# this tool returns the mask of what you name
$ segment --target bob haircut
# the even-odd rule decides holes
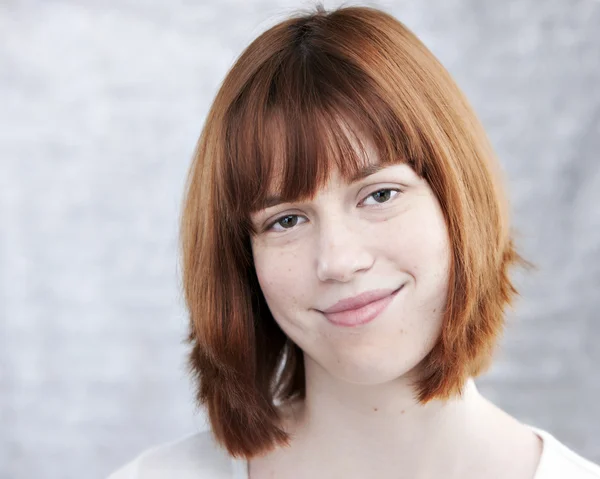
[[[187,178],[181,221],[182,282],[190,318],[188,366],[195,385],[197,404],[205,406],[214,438],[233,456],[251,457],[289,443],[289,435],[282,429],[279,406],[305,396],[303,351],[289,340],[273,318],[263,296],[253,267],[251,213],[266,206],[272,187],[285,202],[311,198],[327,180],[332,167],[347,181],[362,167],[360,151],[370,141],[382,164],[407,163],[430,185],[443,211],[451,247],[448,295],[441,336],[419,367],[419,379],[414,383],[417,399],[422,403],[461,394],[465,381],[487,369],[504,324],[504,310],[517,292],[508,276],[509,265],[525,262],[515,250],[508,225],[508,206],[503,190],[500,170],[488,139],[473,110],[444,67],[407,27],[390,15],[371,7],[343,7],[327,12],[319,3],[313,11],[295,14],[264,32],[247,47],[227,74],[207,115]]]

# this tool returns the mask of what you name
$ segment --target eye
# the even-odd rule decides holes
[[[293,215],[286,215],[279,218],[272,223],[267,227],[267,230],[279,231],[283,231],[291,229],[296,226],[299,222],[301,216],[292,214]],[[279,226],[279,229],[274,227]]]
[[[366,204],[366,202],[369,198],[373,198],[375,202],[374,204],[380,204],[388,202],[392,198],[396,196],[401,190],[396,189],[387,188],[381,189],[374,192],[369,195],[363,200],[363,204]]]
[[[292,229],[306,220],[305,218],[300,215],[293,214],[290,214],[279,217],[267,226],[264,231],[270,231],[281,232]],[[367,196],[362,202],[361,204],[369,206],[366,201],[371,198],[375,201],[375,205],[388,202],[399,193],[402,192],[398,189],[390,188],[384,188],[376,191]]]

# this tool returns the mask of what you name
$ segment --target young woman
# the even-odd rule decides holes
[[[486,135],[463,94],[433,55],[406,27],[391,16],[374,8],[348,7],[326,12],[319,5],[315,12],[293,17],[264,32],[246,49],[226,77],[208,115],[190,171],[181,224],[183,281],[190,318],[190,368],[198,387],[197,402],[205,408],[212,429],[148,451],[113,475],[112,479],[261,478],[584,479],[600,478],[600,468],[576,455],[547,432],[518,422],[479,394],[472,379],[487,368],[504,323],[504,311],[516,293],[508,275],[510,266],[524,262],[513,246],[500,171]]]

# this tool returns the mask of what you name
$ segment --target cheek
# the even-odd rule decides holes
[[[443,217],[441,211],[432,218],[427,230],[431,232],[425,245],[432,262],[432,272],[440,282],[447,283],[448,276],[450,268],[451,256],[452,252],[448,235],[448,231]]]
[[[415,208],[404,215],[387,222],[380,224],[378,234],[373,236],[388,257],[392,256],[410,271],[414,272],[443,274],[448,269],[450,256],[450,252],[447,229],[441,212],[427,204],[427,207]]]
[[[289,249],[284,254],[267,247],[264,251],[257,249],[254,255],[256,274],[262,292],[268,307],[275,321],[287,336],[294,341],[300,341],[304,337],[310,336],[312,328],[306,324],[306,310],[311,307],[311,294],[310,273],[306,259],[301,260],[301,255],[290,253]]]
[[[432,313],[436,312],[441,317],[441,312],[444,308],[447,298],[451,256],[451,250],[446,227],[441,212],[439,218],[434,216],[427,226],[428,235],[416,246],[419,250],[418,256],[420,259],[421,269],[419,272],[419,277],[426,293],[424,300],[424,309]]]
[[[446,225],[441,211],[436,208],[434,204],[418,205],[397,220],[387,225],[388,229],[378,236],[385,238],[396,238],[393,242],[387,244],[385,254],[395,266],[408,275],[416,288],[416,300],[421,308],[425,310],[437,311],[443,306],[447,292],[451,253]]]
[[[300,269],[306,267],[306,262],[300,261],[298,254],[288,251],[274,250],[270,248],[264,248],[256,247],[253,252],[255,268],[260,287],[270,308],[274,311],[284,311],[298,303],[299,299],[302,295],[303,290],[300,280],[307,277],[307,272]]]
[[[447,278],[449,273],[450,261],[450,248],[445,227],[436,229],[434,224],[432,228],[428,229],[428,234],[413,238],[411,246],[415,260],[414,269],[421,275],[425,275],[438,282],[442,281]]]

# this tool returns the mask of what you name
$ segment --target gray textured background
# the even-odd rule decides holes
[[[203,416],[194,414],[191,390],[183,369],[185,321],[177,269],[177,220],[186,169],[210,102],[233,60],[256,35],[296,8],[310,6],[312,2],[128,0],[52,1],[2,0],[0,12],[0,478],[100,478],[147,447],[205,427]],[[540,270],[515,276],[523,294],[513,313],[495,367],[478,382],[481,390],[521,420],[548,430],[579,453],[600,462],[600,326],[598,320],[600,270],[600,3],[594,0],[407,0],[371,3],[383,7],[413,29],[451,71],[480,114],[507,172],[520,248]],[[324,1],[327,8],[340,2]]]

